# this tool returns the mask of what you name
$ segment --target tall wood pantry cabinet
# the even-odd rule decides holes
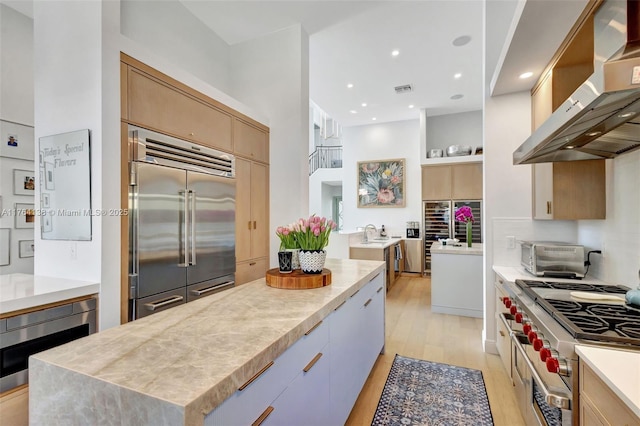
[[[269,240],[269,128],[245,115],[121,52],[120,77],[121,81],[121,209],[128,209],[128,125],[130,124],[234,154],[236,162],[236,284],[241,284],[264,276],[268,268]],[[128,218],[123,215],[121,222],[121,321],[125,323],[128,319],[128,249],[129,245]]]

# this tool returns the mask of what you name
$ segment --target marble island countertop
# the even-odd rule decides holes
[[[368,243],[362,243],[360,239],[360,241],[350,243],[350,247],[358,248],[375,249],[383,249],[391,246],[396,244],[405,238],[397,237],[391,237],[383,238],[377,237],[375,238],[370,238]]]
[[[99,283],[61,278],[17,273],[5,275],[0,275],[0,315],[8,315],[12,312],[33,308],[39,306],[98,293],[100,289]]]
[[[202,424],[204,415],[220,404],[265,365],[281,354],[307,331],[377,275],[384,271],[384,263],[379,261],[327,259],[325,267],[332,271],[332,284],[322,288],[306,290],[284,290],[267,286],[264,278],[113,328],[89,336],[32,356],[30,360],[30,396],[32,421],[36,423],[53,419],[65,419],[80,398],[90,398],[93,404],[118,410],[138,424]],[[99,420],[104,424],[118,423],[114,419],[96,418],[100,414],[88,413],[85,424]]]
[[[458,243],[460,245],[444,245],[439,242],[433,242],[431,246],[431,254],[445,254],[468,255],[478,255],[482,256],[484,251],[484,245],[481,243],[473,243],[471,248],[467,247],[466,242]]]

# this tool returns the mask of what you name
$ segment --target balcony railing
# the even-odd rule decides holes
[[[342,146],[317,146],[315,151],[309,156],[309,175],[311,175],[319,168],[342,168]]]

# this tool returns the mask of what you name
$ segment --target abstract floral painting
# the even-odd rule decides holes
[[[405,190],[405,164],[404,159],[393,159],[389,160],[366,161],[358,162],[358,207],[405,207],[405,202],[404,196]]]

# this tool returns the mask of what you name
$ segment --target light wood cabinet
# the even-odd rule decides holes
[[[267,163],[269,162],[269,146],[268,133],[239,119],[235,118],[233,128],[234,154],[246,157],[256,161]]]
[[[246,265],[253,266],[249,278],[255,276],[263,278],[269,264],[263,260],[269,257],[269,175],[268,166],[263,164],[236,157],[236,255],[237,269],[243,268],[247,272]],[[238,284],[246,283],[237,278],[244,278],[240,274],[235,277]],[[255,265],[249,265],[254,261]],[[258,270],[264,266],[264,270]]]
[[[232,116],[185,93],[152,76],[130,66],[128,76],[128,120],[133,123],[148,127],[179,138],[196,142],[214,148],[229,152],[232,150]]]
[[[398,277],[395,272],[395,245],[383,248],[379,247],[364,248],[360,247],[350,247],[349,252],[349,259],[372,260],[378,260],[386,262],[386,273],[387,291],[391,289]],[[404,254],[404,245],[402,240],[397,243],[401,245],[401,251],[402,249]],[[401,262],[399,266],[400,272],[402,271],[403,262]]]
[[[6,392],[0,395],[0,415],[1,423],[3,424],[14,426],[28,426],[29,422],[28,403],[28,385],[24,385],[20,387]]]
[[[265,277],[266,272],[269,268],[269,260],[266,256],[262,258],[258,258],[242,262],[238,262],[236,265],[235,281],[236,285],[244,284]]]
[[[609,426],[619,426],[623,425],[628,426],[640,426],[640,418],[633,413],[624,403],[588,365],[581,361],[579,369],[580,373],[579,379],[580,385],[580,424],[583,426]]]
[[[606,219],[606,213],[605,160],[588,160],[584,161],[532,164],[533,200],[533,218],[551,220]]]
[[[431,165],[422,167],[422,200],[478,200],[483,198],[483,184],[482,163],[478,162],[473,163],[468,163],[444,165]]]

